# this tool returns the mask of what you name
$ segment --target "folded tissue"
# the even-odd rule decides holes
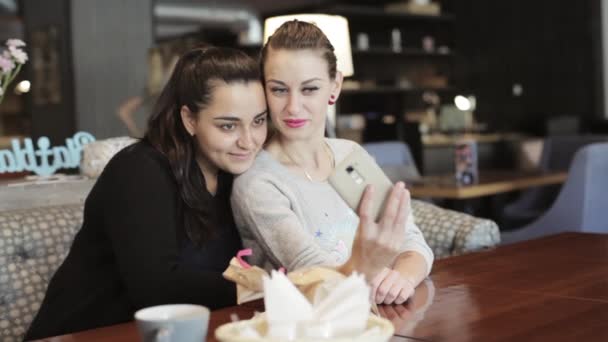
[[[290,339],[301,337],[311,337],[324,338],[336,336],[356,336],[364,331],[370,313],[369,288],[361,275],[353,275],[336,283],[331,291],[325,290],[323,294],[314,297],[316,302],[314,307],[284,274],[272,270],[272,277],[264,277],[264,302],[266,310],[266,318],[268,322],[268,335],[272,337]]]
[[[354,274],[348,277],[335,277],[321,283],[315,289],[312,303],[300,290],[284,273],[273,271],[270,276],[263,276],[263,285],[264,301],[266,312],[249,320],[225,324],[216,330],[216,338],[221,341],[316,341],[320,340],[331,341],[387,341],[392,336],[394,329],[390,321],[371,314],[370,289],[362,275]],[[299,280],[305,282],[305,273],[300,273]]]

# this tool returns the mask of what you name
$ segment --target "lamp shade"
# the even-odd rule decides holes
[[[266,18],[264,28],[264,44],[268,39],[284,22],[296,19],[305,22],[313,23],[323,31],[333,46],[337,59],[337,69],[345,76],[352,76],[354,72],[351,49],[350,38],[347,19],[341,16],[336,15],[316,14],[295,14]]]

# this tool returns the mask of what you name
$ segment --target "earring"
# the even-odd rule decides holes
[[[330,99],[328,102],[329,105],[331,105],[335,104],[335,97],[336,96],[332,95],[331,94]]]

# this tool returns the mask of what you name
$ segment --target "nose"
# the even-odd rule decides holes
[[[287,111],[289,114],[296,115],[300,112],[301,106],[301,100],[298,93],[296,92],[291,92],[288,100],[287,107]]]
[[[244,128],[242,132],[237,140],[237,146],[242,149],[247,150],[251,149],[255,147],[255,141],[254,143],[253,135],[250,128]]]

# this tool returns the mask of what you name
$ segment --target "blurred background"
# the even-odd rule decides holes
[[[608,98],[606,94],[608,33],[608,1],[592,0],[572,2],[511,0],[507,1],[463,0],[314,1],[238,0],[211,1],[198,0],[0,0],[0,39],[19,38],[27,43],[28,62],[10,86],[0,107],[0,149],[10,147],[10,139],[47,136],[53,145],[62,144],[77,131],[86,131],[101,139],[135,134],[129,128],[129,122],[142,132],[150,109],[177,57],[190,46],[209,44],[239,48],[256,57],[262,45],[265,19],[273,16],[300,13],[339,14],[348,20],[350,51],[344,52],[352,57],[353,73],[346,78],[329,134],[355,140],[363,144],[384,141],[397,141],[407,144],[418,173],[426,176],[454,172],[454,147],[464,139],[475,142],[476,163],[479,169],[527,170],[539,168],[544,141],[552,136],[608,135]]]
[[[546,0],[530,1],[519,0],[492,2],[480,0],[428,1],[311,1],[297,0],[285,1],[261,0],[242,1],[142,0],[77,0],[1,0],[0,5],[0,32],[2,39],[19,38],[26,41],[30,59],[11,87],[29,85],[27,92],[11,89],[0,107],[0,136],[48,136],[58,144],[78,130],[85,130],[100,138],[127,134],[125,128],[114,113],[125,99],[134,96],[155,96],[174,57],[189,46],[204,43],[239,47],[256,56],[261,44],[264,19],[270,16],[293,13],[325,13],[340,14],[348,19],[355,71],[340,99],[337,128],[352,138],[366,140],[407,139],[417,150],[425,135],[463,131],[479,133],[515,133],[528,136],[542,136],[555,133],[603,132],[608,131],[604,87],[602,1],[558,2]],[[453,105],[456,95],[474,99],[473,117],[441,121],[442,106]],[[420,163],[421,153],[415,152]]]

